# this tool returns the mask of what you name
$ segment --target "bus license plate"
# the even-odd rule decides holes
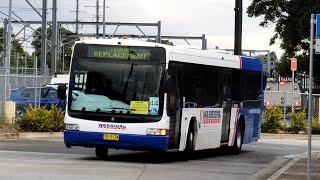
[[[103,137],[104,140],[115,141],[119,141],[119,135],[115,134],[104,134]]]

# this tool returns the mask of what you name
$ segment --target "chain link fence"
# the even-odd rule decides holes
[[[291,120],[291,115],[292,111],[297,113],[302,111],[305,109],[308,118],[308,103],[309,97],[308,99],[309,94],[307,93],[295,93],[283,91],[265,91],[264,94],[264,101],[265,107],[268,107],[279,106],[282,108],[284,115],[284,121],[286,122]],[[312,97],[312,107],[311,112],[312,117],[316,120],[320,120],[320,94],[313,94]]]
[[[4,68],[0,68],[0,85],[1,83],[0,90],[0,116],[6,116],[11,120],[25,110],[23,109],[30,104],[35,105],[39,102],[39,98],[41,94],[41,87],[50,83],[51,76],[47,75],[39,75],[38,69],[30,68],[10,68],[12,69]],[[13,105],[12,101],[12,97],[11,95],[14,91],[24,87],[30,87],[30,89],[33,89],[33,92],[29,92],[29,94],[25,94],[26,100],[25,102],[16,103]]]

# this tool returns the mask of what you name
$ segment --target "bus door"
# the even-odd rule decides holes
[[[182,109],[182,103],[183,103],[181,95],[182,95],[181,91],[182,71],[181,69],[182,65],[177,63],[172,63],[172,61],[169,65],[169,74],[171,77],[171,88],[169,93],[168,94],[168,107],[174,112],[169,112],[168,115],[170,116],[169,135],[169,149],[178,149],[180,144],[180,133]]]
[[[228,142],[229,132],[229,128],[231,115],[232,101],[232,72],[233,71],[224,69],[222,72],[222,95],[223,105],[222,103],[223,111],[222,129],[221,138],[221,142]]]

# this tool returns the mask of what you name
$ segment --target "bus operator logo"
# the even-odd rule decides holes
[[[202,124],[212,124],[221,123],[221,112],[217,110],[211,110],[207,111],[203,111],[202,114]]]
[[[119,130],[126,130],[126,126],[125,125],[113,124],[99,124],[98,127],[100,129],[104,129]]]

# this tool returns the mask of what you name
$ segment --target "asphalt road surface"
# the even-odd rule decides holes
[[[243,146],[243,152],[239,155],[229,155],[223,150],[198,151],[194,156],[187,160],[179,153],[174,153],[158,154],[147,152],[116,150],[110,150],[108,160],[103,160],[97,159],[94,153],[94,149],[78,147],[74,147],[70,149],[66,148],[61,139],[40,139],[36,140],[0,140],[0,180],[22,180],[65,179],[114,180],[122,179],[127,180],[154,180],[173,179],[190,180],[215,179],[217,180],[265,179],[270,176],[297,155],[307,151],[307,141],[301,140],[264,140],[251,144]],[[314,143],[314,150],[320,150],[320,141]]]

